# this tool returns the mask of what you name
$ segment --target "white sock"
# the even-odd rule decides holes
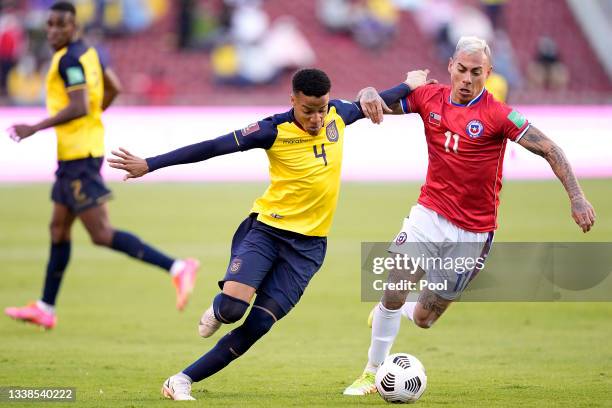
[[[38,300],[36,303],[37,307],[47,313],[54,314],[55,314],[55,307],[52,305],[46,303],[41,300]]]
[[[413,302],[407,302],[402,306],[401,311],[402,315],[408,319],[412,321],[413,321],[413,316],[415,307],[417,302],[411,301]]]
[[[371,343],[368,353],[368,364],[365,371],[375,372],[387,356],[398,333],[401,322],[401,309],[389,310],[379,303],[374,312],[372,328]]]
[[[185,262],[184,261],[180,259],[176,259],[173,263],[171,267],[169,272],[172,277],[176,276],[185,266]]]

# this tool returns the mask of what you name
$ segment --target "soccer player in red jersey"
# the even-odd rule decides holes
[[[583,232],[589,232],[595,221],[595,212],[582,190],[563,151],[516,110],[497,100],[483,87],[492,70],[491,53],[485,41],[475,37],[463,37],[458,42],[455,53],[448,65],[452,85],[433,84],[419,88],[390,108],[382,103],[374,88],[366,88],[360,92],[360,103],[366,116],[376,123],[381,123],[383,111],[398,114],[415,113],[420,115],[424,124],[429,160],[427,175],[418,200],[389,249],[391,253],[454,259],[462,258],[485,259],[491,247],[497,220],[504,154],[508,139],[547,160],[569,196],[572,216]],[[367,364],[363,374],[344,391],[344,395],[363,395],[375,392],[374,377],[377,369],[387,356],[399,329],[402,314],[422,328],[430,328],[478,273],[479,267],[461,272],[432,267],[413,267],[409,276],[406,271],[390,270],[389,282],[397,282],[403,279],[418,282],[424,275],[428,282],[446,282],[444,290],[422,290],[417,302],[406,302],[408,290],[386,290],[371,314],[372,334]]]

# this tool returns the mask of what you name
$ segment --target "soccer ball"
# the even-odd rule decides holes
[[[424,367],[420,361],[415,357],[409,354],[403,353],[397,353],[388,356],[381,365],[376,373],[375,382],[379,394],[386,402],[397,403],[412,403],[417,401],[425,391],[427,383],[427,378]]]

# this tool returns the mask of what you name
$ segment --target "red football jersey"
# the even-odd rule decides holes
[[[426,182],[422,187],[418,203],[437,212],[462,229],[475,232],[488,232],[497,229],[497,211],[502,183],[502,169],[507,138],[516,142],[524,135],[530,124],[519,112],[496,100],[485,90],[468,104],[461,106],[450,101],[450,86],[436,84],[419,87],[400,102],[405,113],[418,113],[423,120],[428,148],[428,157],[429,161]]]

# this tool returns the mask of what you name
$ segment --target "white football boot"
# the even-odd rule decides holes
[[[222,323],[216,319],[212,306],[210,306],[203,314],[199,322],[198,331],[201,337],[207,338],[213,335],[220,327]]]
[[[162,395],[167,398],[174,400],[196,400],[191,395],[191,386],[192,382],[190,378],[186,375],[182,373],[179,373],[170,377],[163,383],[162,388]]]

